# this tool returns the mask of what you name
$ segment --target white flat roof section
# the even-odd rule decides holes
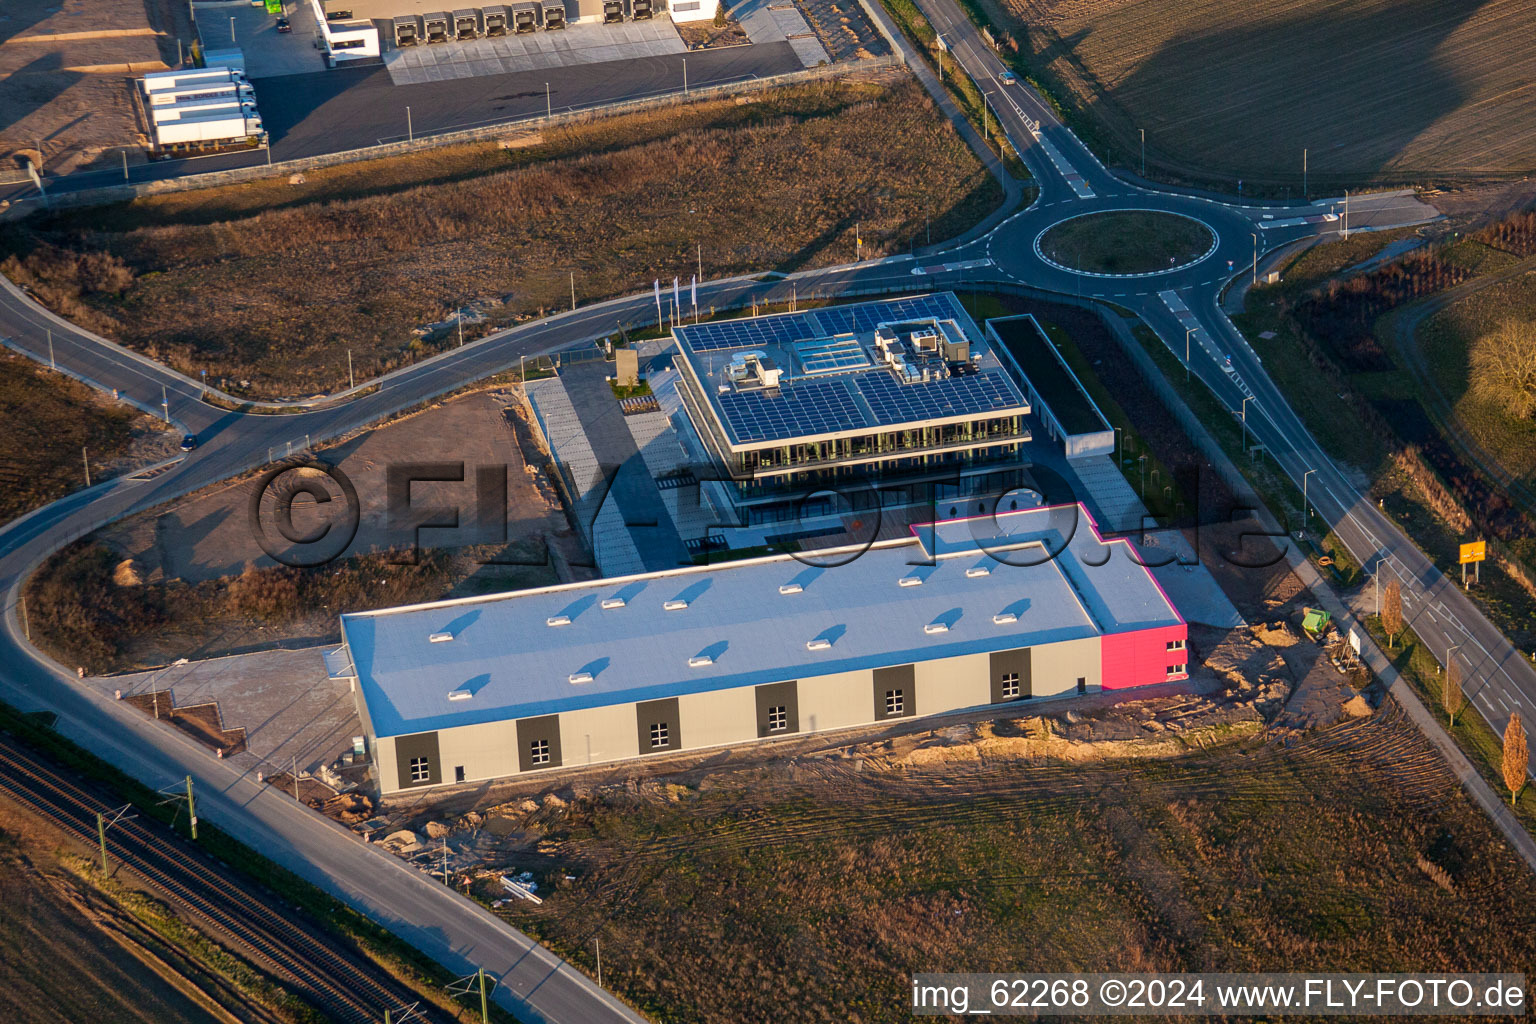
[[[377,737],[389,736],[1036,645],[1183,622],[1147,571],[1120,542],[1100,543],[1086,512],[1078,508],[1084,527],[1072,533],[1059,558],[1033,558],[1027,566],[998,560],[998,545],[976,543],[977,519],[939,527],[934,559],[918,537],[841,553],[847,564],[819,567],[785,556],[341,616],[342,628]],[[1014,511],[998,518],[1002,546],[1015,552],[1063,536],[1063,509]],[[819,562],[840,560],[833,552],[817,552]],[[450,690],[471,694],[450,702]]]

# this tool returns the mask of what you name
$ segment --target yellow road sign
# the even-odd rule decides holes
[[[1486,557],[1486,541],[1478,541],[1460,545],[1460,564],[1465,564],[1483,561]]]

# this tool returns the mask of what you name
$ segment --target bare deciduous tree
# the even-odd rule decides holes
[[[1519,712],[1515,712],[1511,716],[1503,737],[1502,773],[1505,782],[1510,791],[1512,804],[1518,798],[1528,781],[1529,757],[1526,732]]]
[[[1393,579],[1385,588],[1380,615],[1382,627],[1388,635],[1389,647],[1394,646],[1396,638],[1404,629],[1401,588],[1400,583]]]
[[[1474,341],[1470,350],[1471,386],[1474,393],[1493,401],[1511,416],[1523,419],[1536,414],[1536,323],[1505,319],[1493,330]]]
[[[1462,671],[1459,664],[1453,656],[1447,659],[1442,696],[1443,706],[1448,715],[1450,725],[1454,728],[1458,716],[1466,706],[1466,699],[1462,685]]]

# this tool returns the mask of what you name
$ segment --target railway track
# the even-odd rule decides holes
[[[158,822],[124,818],[107,830],[108,854],[142,877],[172,903],[191,912],[237,941],[248,958],[305,1000],[337,1021],[360,1024],[380,1021],[390,1009],[396,1022],[434,1020],[414,1006],[419,1000],[377,968],[300,921],[291,918],[277,898],[237,875]],[[98,841],[96,815],[116,809],[105,800],[75,783],[7,737],[0,734],[0,790],[94,848]]]

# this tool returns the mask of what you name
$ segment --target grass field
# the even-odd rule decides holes
[[[150,420],[125,406],[108,406],[97,393],[69,378],[51,372],[20,356],[0,352],[0,454],[0,523],[8,521],[84,486],[83,449],[89,452],[99,480],[103,468],[129,454],[136,432],[148,431]]]
[[[1235,0],[980,0],[985,11],[1019,41],[1025,68],[1079,113],[1098,152],[1109,150],[1120,165],[1139,170],[1139,129],[1146,129],[1148,170],[1181,179],[1265,186],[1270,194],[1301,193],[1306,148],[1311,192],[1367,182],[1415,183],[1519,175],[1536,165],[1536,92],[1528,87],[1536,65],[1536,7],[1521,0],[1446,3],[1442,0],[1282,0],[1260,5]]]
[[[699,788],[652,783],[627,791],[615,786],[542,817],[541,867],[557,880],[540,909],[517,908],[513,918],[591,971],[594,936],[601,939],[605,982],[658,1019],[685,1024],[759,1020],[869,1024],[910,1020],[908,978],[915,971],[1290,970],[1326,964],[1330,970],[1527,970],[1536,964],[1536,880],[1461,793],[1454,778],[1393,705],[1380,713],[1284,747],[1244,740],[1171,761],[1074,766],[1000,758],[891,769],[818,758]]]
[[[1350,371],[1335,360],[1323,369],[1312,362],[1303,343],[1304,327],[1295,312],[1340,271],[1369,258],[1404,232],[1366,235],[1311,248],[1282,267],[1282,283],[1251,291],[1244,314],[1233,318],[1321,447],[1351,466],[1370,494],[1428,556],[1444,567],[1454,569],[1457,546],[1468,537],[1447,519],[1435,501],[1392,454],[1406,440],[1425,450],[1445,445],[1421,407],[1418,381],[1383,352],[1383,369]],[[1536,598],[1517,580],[1490,561],[1472,598],[1517,647],[1527,650],[1536,640]],[[1496,270],[1504,261],[1490,257],[1481,244],[1466,239],[1440,253],[1445,263]],[[1515,541],[1507,547],[1521,559],[1530,558],[1528,541]],[[1424,434],[1391,438],[1392,431],[1416,426]],[[1360,333],[1369,340],[1374,325],[1368,322]],[[1382,415],[1390,415],[1392,423],[1383,425]],[[1325,348],[1335,342],[1321,338]]]
[[[1047,256],[1061,264],[1096,273],[1131,274],[1152,272],[1187,263],[1205,253],[1214,241],[1210,231],[1195,220],[1177,215],[1137,211],[1125,211],[1090,215],[1065,221],[1050,229],[1041,240],[1041,247]]]
[[[1511,418],[1496,403],[1468,389],[1468,350],[1475,340],[1497,327],[1504,320],[1536,321],[1536,273],[1529,273],[1487,287],[1435,314],[1420,327],[1420,343],[1438,388],[1443,392],[1456,418],[1478,444],[1497,458],[1501,466],[1528,485],[1536,484],[1536,422]]]
[[[852,261],[860,224],[866,257],[891,253],[958,233],[995,207],[1002,192],[914,80],[888,77],[879,82],[834,82],[781,90],[744,103],[722,100],[559,129],[530,145],[502,150],[490,143],[306,173],[306,183],[292,187],[285,179],[138,200],[131,205],[33,220],[0,236],[11,257],[4,268],[61,312],[158,359],[243,395],[293,396],[344,387],[350,349],[359,380],[455,343],[451,330],[432,340],[412,333],[468,304],[486,314],[483,330],[571,305],[573,286],[578,303],[649,289],[654,278],[689,277],[702,264],[706,278],[775,268],[787,270]]]

